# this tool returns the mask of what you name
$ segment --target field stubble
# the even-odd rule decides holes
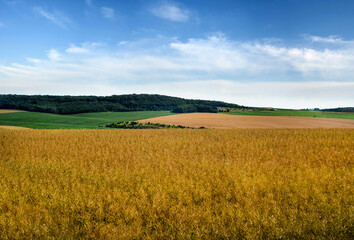
[[[354,180],[353,161],[354,131],[349,129],[285,130],[274,129],[260,130],[185,130],[44,130],[18,131],[0,130],[0,239],[77,239],[84,238],[107,239],[280,239],[352,239],[354,226],[353,191]]]

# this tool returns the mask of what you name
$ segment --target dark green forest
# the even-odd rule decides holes
[[[69,114],[95,112],[118,112],[141,111],[170,111],[178,113],[191,112],[217,112],[217,107],[247,109],[248,107],[241,106],[236,104],[232,104],[219,101],[199,100],[193,100],[154,94],[130,94],[128,95],[96,96],[62,96],[40,95],[0,95],[0,109],[11,109],[60,114]]]

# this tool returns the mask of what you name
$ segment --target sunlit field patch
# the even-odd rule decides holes
[[[141,130],[22,130],[16,131],[0,130],[0,239],[77,239],[84,238],[107,239],[349,239],[353,238],[354,220],[353,196],[354,176],[353,165],[354,131],[350,129],[283,130],[279,129],[249,130],[145,129]]]

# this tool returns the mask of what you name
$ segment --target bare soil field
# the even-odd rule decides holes
[[[8,113],[19,112],[24,112],[26,111],[18,110],[4,109],[0,109],[0,114]]]
[[[139,122],[147,122],[174,125],[179,125],[199,128],[199,127],[223,129],[238,128],[354,128],[354,120],[350,119],[321,118],[311,117],[273,116],[245,116],[210,113],[189,113],[187,114],[181,114],[140,120]]]
[[[10,126],[0,125],[0,129],[15,130],[22,130],[29,129],[31,128],[22,127],[14,126]]]

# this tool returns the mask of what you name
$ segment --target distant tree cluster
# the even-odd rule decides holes
[[[230,109],[228,108],[218,108],[218,112],[230,112]]]
[[[131,129],[163,129],[178,128],[182,129],[187,128],[191,128],[179,125],[171,125],[155,123],[151,123],[149,122],[145,123],[141,123],[133,121],[128,121],[130,122],[122,122],[114,123],[107,125],[106,126],[106,127],[111,128]]]
[[[180,98],[161,95],[139,94],[132,94],[128,95],[115,95],[103,97],[104,96],[61,96],[39,95],[0,95],[0,109],[16,109],[37,112],[41,112],[61,114],[70,114],[92,112],[105,112],[109,111],[116,112],[139,111],[163,111],[186,112],[217,112],[217,107],[232,108],[247,108],[236,104],[232,104],[219,101],[197,100],[192,100]]]
[[[330,108],[326,109],[314,108],[308,108],[302,109],[300,110],[311,111],[315,111],[332,112],[354,112],[354,107],[342,107],[338,108]]]
[[[301,109],[299,110],[310,111],[320,111],[320,108],[303,108],[305,109]]]
[[[330,112],[354,112],[354,107],[343,107],[341,108],[324,109],[321,109],[321,111]]]

